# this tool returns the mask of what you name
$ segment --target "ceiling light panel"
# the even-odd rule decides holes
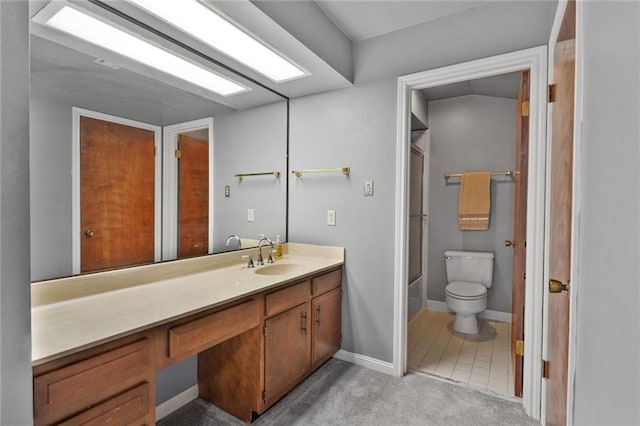
[[[281,82],[305,76],[309,74],[275,51],[211,9],[196,0],[128,0],[133,4],[150,12],[176,28],[189,34],[243,64],[266,76],[275,82]]]
[[[157,46],[135,35],[115,27],[109,23],[70,6],[66,4],[49,16],[38,18],[39,14],[34,17],[36,21],[70,34],[144,64],[221,95],[228,96],[251,90],[236,82],[221,76],[192,62],[188,61],[173,53]]]

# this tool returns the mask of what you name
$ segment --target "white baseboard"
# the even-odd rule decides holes
[[[512,316],[512,312],[503,312],[492,310],[486,309],[477,316],[486,319],[509,323],[511,323]],[[431,300],[428,299],[426,305],[428,309],[442,311],[449,311],[446,302]]]
[[[193,400],[198,398],[199,393],[199,389],[197,383],[191,387],[178,394],[166,401],[156,406],[156,421],[160,420]]]
[[[383,361],[378,359],[346,351],[341,349],[337,353],[333,355],[335,358],[343,360],[368,369],[389,375],[395,376],[394,368],[392,363]]]

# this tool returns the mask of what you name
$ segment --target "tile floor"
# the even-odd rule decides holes
[[[456,332],[452,328],[454,315],[449,312],[423,309],[409,322],[408,341],[408,370],[427,373],[465,383],[477,388],[490,391],[503,396],[514,397],[514,383],[510,349],[510,323],[479,319],[480,333],[476,335],[468,335]]]

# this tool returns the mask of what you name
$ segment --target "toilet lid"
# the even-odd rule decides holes
[[[483,285],[478,283],[470,282],[461,282],[457,281],[451,283],[446,286],[446,292],[455,297],[460,298],[477,298],[482,296],[487,293],[487,288]]]

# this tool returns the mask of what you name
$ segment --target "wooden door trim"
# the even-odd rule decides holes
[[[213,253],[214,223],[214,209],[213,209],[215,194],[213,157],[214,149],[214,117],[209,117],[187,122],[166,126],[163,129],[162,155],[163,159],[163,178],[162,192],[164,202],[162,208],[163,216],[162,233],[163,237],[162,248],[162,256],[163,260],[177,259],[178,235],[178,165],[174,153],[177,148],[179,134],[181,133],[204,129],[208,129],[209,152],[209,230],[208,240],[209,244],[208,253]]]
[[[161,215],[162,177],[160,148],[161,140],[161,127],[150,124],[72,106],[72,273],[78,275],[81,271],[81,223],[80,200],[80,118],[87,117],[143,129],[154,131],[154,144],[157,154],[155,158],[154,222],[154,260],[157,262],[161,260]]]
[[[396,155],[395,240],[394,273],[393,374],[401,376],[406,372],[407,350],[407,290],[408,196],[408,168],[410,137],[410,90],[426,88],[529,69],[531,73],[530,128],[530,159],[528,200],[527,265],[526,272],[528,284],[525,294],[525,334],[529,343],[525,347],[523,406],[528,415],[539,420],[541,415],[542,380],[541,376],[543,280],[545,247],[544,242],[545,228],[546,168],[547,50],[546,45],[524,50],[398,77]]]

